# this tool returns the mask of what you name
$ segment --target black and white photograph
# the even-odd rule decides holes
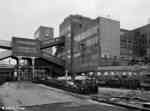
[[[150,12],[150,0],[0,0],[0,111],[150,111]]]

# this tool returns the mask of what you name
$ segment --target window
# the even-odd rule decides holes
[[[71,33],[68,33],[67,36],[68,37],[70,38],[71,37]]]
[[[82,76],[85,76],[85,73],[81,73]]]
[[[129,72],[128,75],[131,76],[132,76],[132,72]]]
[[[140,32],[138,30],[135,34],[135,36],[139,36],[140,34]]]
[[[98,36],[94,37],[93,37],[87,40],[86,41],[86,46],[91,46],[95,44],[97,44],[97,40],[98,42],[97,37]]]
[[[124,72],[122,74],[123,76],[127,76],[125,75],[128,73]]]
[[[79,27],[82,28],[82,24],[79,24]]]
[[[108,72],[106,72],[105,71],[104,76],[108,76]]]
[[[115,73],[113,72],[111,72],[112,77]]]
[[[95,73],[91,72],[89,74],[90,76],[94,76],[92,75]]]
[[[102,75],[101,72],[97,72],[97,76],[101,76]]]

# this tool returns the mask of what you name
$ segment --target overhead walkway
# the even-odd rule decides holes
[[[45,52],[42,52],[41,57],[41,58],[46,60],[52,63],[60,66],[64,66],[65,64],[65,62],[64,61],[60,59]],[[5,58],[12,57],[12,51],[8,50],[9,51],[2,51],[0,54],[0,60],[7,59]]]
[[[48,41],[42,41],[41,44],[41,49],[43,49],[51,47],[58,45],[60,45],[64,44],[65,40],[65,38],[64,37],[61,37],[57,38],[51,39]]]
[[[0,48],[5,49],[12,49],[11,41],[1,40],[0,41]]]
[[[9,51],[4,51],[0,52],[0,60],[2,60],[12,56],[12,51],[8,50]]]
[[[61,60],[61,59],[54,56],[50,54],[43,51],[42,50],[41,56],[38,58],[41,58],[47,61],[48,61],[48,63],[52,64],[52,66],[56,67],[53,69],[59,69],[64,68],[65,64],[65,61]],[[0,53],[0,60],[1,60],[5,59],[9,57],[13,57],[12,52],[12,42],[10,41],[0,40],[0,48],[5,49],[7,49],[7,51],[4,51]],[[54,46],[61,45],[65,44],[64,43],[64,39],[65,41],[64,37],[60,37],[58,38],[50,39],[49,41],[45,41],[40,43],[39,45],[41,46],[41,50]]]
[[[64,37],[61,37],[57,38],[51,39],[47,41],[42,41],[41,44],[41,49],[46,49],[44,48],[52,47],[57,45],[61,45],[64,44],[64,39],[65,41]],[[12,49],[12,42],[11,41],[1,40],[0,41],[0,48],[5,49],[10,49],[8,50]]]
[[[65,61],[61,60],[61,59],[51,55],[49,53],[43,52],[42,53],[41,58],[42,58],[48,61],[60,66],[64,66],[65,65]]]

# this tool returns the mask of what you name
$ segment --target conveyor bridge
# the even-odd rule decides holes
[[[65,62],[59,58],[55,56],[45,52],[46,51],[41,51],[44,49],[55,46],[59,45],[63,45],[64,43],[64,37],[60,37],[60,38],[49,39],[51,40],[47,41],[40,42],[40,46],[41,52],[42,52],[40,57],[38,57],[44,59],[50,63],[55,64],[55,66],[62,67],[66,66],[65,65]],[[0,40],[0,48],[5,49],[6,49],[6,51],[2,51],[0,54],[0,60],[1,60],[5,59],[9,57],[13,57],[12,50],[12,43],[13,42],[9,41]]]

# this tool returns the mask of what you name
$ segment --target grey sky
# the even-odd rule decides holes
[[[109,15],[111,19],[112,18],[121,22],[121,26],[122,28],[131,29],[141,26],[147,23],[148,19],[150,16],[149,12],[150,10],[150,0],[0,0],[0,39],[9,40],[10,40],[12,36],[26,37],[30,37],[33,36],[33,32],[39,27],[37,26],[43,25],[50,26],[55,28],[55,36],[59,35],[58,34],[58,25],[62,22],[64,18],[70,14],[82,14],[82,15],[94,18],[98,16],[102,16],[105,17]]]

